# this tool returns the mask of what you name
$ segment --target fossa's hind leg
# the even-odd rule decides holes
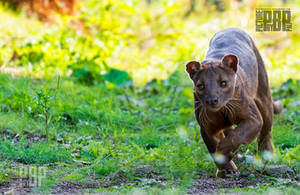
[[[273,152],[273,147],[271,143],[272,132],[273,114],[274,110],[273,109],[273,102],[269,85],[267,73],[264,64],[262,57],[253,43],[253,50],[256,56],[257,61],[258,73],[258,86],[256,95],[255,100],[255,102],[258,108],[263,119],[263,125],[257,140],[258,140],[258,147],[259,151],[263,151],[267,150],[268,151]]]
[[[261,115],[263,119],[263,125],[257,140],[258,142],[258,150],[262,152],[265,151],[273,152],[273,147],[271,142],[272,134],[273,113],[273,108],[272,101],[268,102],[270,103],[264,104],[267,102],[261,103],[263,102],[259,100],[255,100],[256,104],[260,111]]]

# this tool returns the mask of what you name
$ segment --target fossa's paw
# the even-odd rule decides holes
[[[235,175],[238,176],[240,173],[238,170],[226,169],[219,170],[219,168],[216,173],[216,177],[221,178],[226,178],[231,177]]]
[[[258,143],[260,144],[258,146],[259,152],[260,150],[263,154],[265,152],[274,153],[274,150],[272,144],[270,140],[267,141]]]

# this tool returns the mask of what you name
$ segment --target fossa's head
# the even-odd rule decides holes
[[[222,61],[214,61],[206,63],[201,64],[196,61],[192,61],[186,64],[186,70],[194,84],[194,91],[197,97],[203,106],[207,107],[210,111],[217,111],[224,106],[232,97],[234,93],[235,87],[235,81],[238,64],[238,60],[237,56],[229,54],[223,57]]]

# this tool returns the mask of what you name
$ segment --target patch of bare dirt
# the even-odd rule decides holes
[[[83,194],[86,192],[92,192],[98,188],[119,188],[123,186],[128,186],[128,185],[137,187],[138,186],[142,187],[146,186],[161,185],[165,185],[166,180],[162,176],[161,174],[157,173],[153,170],[151,166],[147,165],[141,165],[136,168],[133,172],[134,179],[128,176],[125,172],[121,170],[114,173],[104,178],[89,181],[85,184],[80,184],[75,182],[65,181],[61,181],[57,186],[52,189],[51,194]]]
[[[84,191],[89,191],[98,187],[93,184],[89,185],[90,184],[86,184],[84,185],[73,182],[70,182],[62,181],[58,186],[52,189],[51,194],[55,195],[57,194],[61,195],[78,194],[84,194]]]
[[[234,175],[229,176],[225,178],[218,178],[213,175],[208,175],[207,173],[199,174],[197,178],[187,192],[187,194],[198,194],[202,195],[211,194],[217,194],[221,190],[228,190],[234,188],[256,187],[256,186],[265,184],[270,186],[277,185],[290,185],[293,183],[298,182],[298,186],[300,181],[299,174],[295,172],[288,167],[284,165],[274,165],[270,166],[267,166],[263,174],[258,172],[245,172],[240,174]]]
[[[10,183],[0,183],[0,194],[9,195],[18,195],[20,194],[25,195],[30,194],[32,188],[30,185],[30,180],[27,178],[21,178],[12,180],[11,181]]]
[[[217,193],[219,190],[224,189],[237,188],[235,187],[242,188],[252,186],[256,186],[256,184],[261,182],[265,180],[261,178],[250,179],[246,176],[242,176],[227,178],[217,178],[214,176],[201,176],[194,181],[194,185],[188,190],[188,194],[208,194]]]
[[[42,136],[38,136],[26,131],[23,134],[23,135],[18,134],[8,129],[5,130],[1,132],[0,133],[0,138],[4,139],[8,139],[14,141],[12,142],[18,143],[20,140],[22,136],[26,136],[26,138],[28,141],[28,145],[33,142],[37,142],[41,140],[45,140],[45,136],[41,137]]]

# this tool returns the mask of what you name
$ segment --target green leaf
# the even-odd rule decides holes
[[[63,181],[71,179],[81,178],[83,176],[79,174],[71,174],[67,176],[60,179]]]
[[[104,80],[105,80],[112,83],[116,84],[118,86],[130,85],[132,83],[132,79],[128,74],[127,72],[112,68],[109,72],[104,75]]]

